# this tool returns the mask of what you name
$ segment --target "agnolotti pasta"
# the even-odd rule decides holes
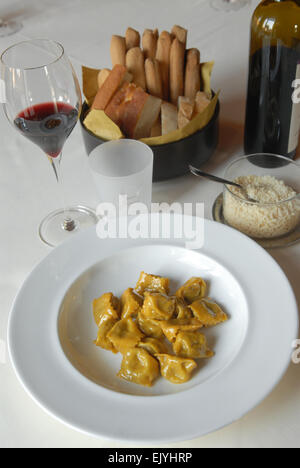
[[[202,323],[204,327],[208,327],[215,326],[228,320],[227,314],[222,310],[220,306],[209,298],[207,298],[194,302],[190,307],[195,318],[196,318]]]
[[[146,336],[159,339],[164,337],[164,334],[162,330],[160,321],[154,319],[150,319],[144,315],[143,309],[138,315],[137,322],[139,326],[139,327]]]
[[[214,353],[208,348],[207,343],[206,337],[202,334],[198,332],[187,332],[179,332],[173,345],[173,348],[176,355],[181,357],[188,358],[197,359],[210,358],[214,356]]]
[[[157,292],[168,295],[169,293],[169,280],[168,278],[164,278],[160,276],[153,275],[142,272],[138,281],[135,289],[139,294],[144,295],[145,291]]]
[[[111,351],[116,354],[116,353],[119,353],[113,344],[109,339],[107,336],[108,334],[117,322],[117,320],[112,317],[108,315],[103,315],[100,320],[97,338],[95,342],[96,346],[100,347],[106,350]]]
[[[207,284],[201,277],[194,277],[187,281],[174,295],[170,295],[170,282],[168,278],[142,272],[135,288],[128,288],[119,299],[111,293],[104,294],[93,302],[93,311],[94,319],[98,327],[98,334],[95,343],[99,348],[116,353],[121,353],[123,358],[119,377],[131,383],[151,387],[160,375],[173,384],[182,384],[189,381],[197,367],[196,359],[208,359],[214,357],[214,352],[209,348],[206,337],[202,332],[203,328],[215,326],[228,320],[228,316],[217,303],[207,296]]]
[[[113,345],[119,352],[124,353],[128,350],[135,347],[142,339],[144,336],[136,324],[131,318],[118,321],[109,332],[107,335],[107,337]]]
[[[195,361],[191,359],[187,359],[179,357],[166,354],[161,354],[156,356],[160,363],[161,371],[162,376],[169,381],[174,384],[182,384],[188,382],[191,378],[192,374],[197,367],[197,365]]]
[[[190,309],[182,299],[176,297],[175,302],[176,300],[175,314],[177,319],[191,319],[193,316],[192,312]]]
[[[153,356],[157,354],[163,354],[168,352],[168,348],[165,342],[156,338],[146,337],[139,343],[138,347],[145,349],[148,352]]]
[[[175,299],[171,298],[160,293],[145,292],[145,296],[143,308],[143,314],[145,318],[157,320],[166,320],[170,319],[173,315],[175,311],[176,304]]]
[[[145,349],[138,348],[134,348],[129,350],[124,354],[120,372],[119,372],[118,376],[127,381],[142,385],[151,387],[153,383],[159,376],[159,365],[157,360],[148,353]]]
[[[206,282],[201,278],[194,277],[189,280],[176,292],[176,296],[184,301],[189,304],[193,303],[197,300],[204,298],[206,296],[207,286]]]
[[[102,316],[108,315],[118,321],[120,317],[120,303],[119,299],[115,297],[112,293],[105,293],[99,298],[94,300],[93,305],[93,313],[95,322],[99,326]]]
[[[128,288],[123,294],[121,298],[122,313],[121,318],[124,319],[135,317],[137,316],[143,304],[143,299],[137,294],[136,294],[132,288]]]
[[[172,343],[176,340],[177,334],[181,331],[193,331],[198,330],[203,327],[202,323],[196,319],[171,319],[173,320],[165,321],[161,322],[161,327],[164,334],[168,340]]]

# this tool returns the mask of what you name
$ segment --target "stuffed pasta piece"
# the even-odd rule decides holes
[[[139,348],[134,348],[129,350],[123,355],[123,359],[120,371],[118,375],[121,378],[130,382],[145,386],[151,387],[156,379],[159,377],[159,365],[156,359],[148,353],[145,349]]]
[[[120,313],[121,307],[119,299],[111,293],[104,293],[100,298],[93,300],[93,313],[95,321],[98,327],[101,319],[104,315],[108,315],[116,320],[120,320]]]
[[[111,342],[117,351],[121,352],[122,354],[126,353],[129,349],[133,348],[143,339],[144,335],[139,329],[135,322],[131,319],[124,319],[117,322],[109,332],[107,337]]]
[[[176,297],[183,300],[188,304],[192,304],[192,303],[205,297],[207,292],[207,285],[205,281],[201,278],[197,277],[193,277],[184,284],[176,293]]]
[[[161,293],[167,295],[169,294],[169,280],[168,278],[164,278],[160,276],[153,275],[142,272],[138,281],[135,289],[138,294],[144,295],[145,291],[148,291]]]
[[[193,303],[190,307],[193,313],[194,317],[202,323],[204,327],[210,327],[215,326],[228,320],[228,316],[227,315],[218,304],[209,298],[199,300]]]
[[[198,330],[203,327],[202,323],[198,320],[194,318],[190,319],[172,319],[168,321],[164,321],[160,322],[161,329],[166,338],[172,343],[174,343],[179,332],[182,331],[182,332],[189,331],[194,331]]]
[[[195,360],[183,358],[166,354],[160,354],[156,356],[160,364],[161,373],[164,378],[174,384],[182,384],[188,382],[191,378],[194,371],[197,367]]]
[[[179,332],[173,345],[174,352],[178,356],[186,358],[199,359],[210,358],[214,356],[214,353],[208,348],[207,343],[206,337],[202,334],[198,332]]]
[[[171,319],[175,311],[176,303],[174,298],[170,298],[160,293],[145,291],[145,298],[143,306],[143,316],[149,319],[160,320],[167,320]]]
[[[140,296],[136,294],[132,288],[128,288],[123,294],[121,298],[121,302],[122,312],[121,318],[124,319],[132,318],[137,316],[143,304],[143,300]]]

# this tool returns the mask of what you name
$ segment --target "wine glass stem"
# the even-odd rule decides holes
[[[62,185],[61,180],[61,167],[62,153],[56,158],[50,158],[50,161],[53,168],[58,185],[60,193],[60,197],[62,201],[63,206],[63,210],[65,214],[65,218],[63,223],[62,224],[62,229],[71,232],[75,230],[77,226],[75,220],[71,218],[69,214],[67,213],[66,204],[65,192]]]

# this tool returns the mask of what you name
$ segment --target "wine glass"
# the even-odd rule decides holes
[[[60,188],[60,166],[64,144],[76,125],[81,111],[82,103],[81,93],[78,81],[72,66],[64,51],[63,46],[51,40],[37,39],[39,40],[24,41],[9,48],[1,55],[1,78],[2,98],[5,115],[18,132],[40,147],[47,156],[53,169]],[[40,225],[39,233],[42,241],[51,246],[56,246],[81,229],[96,223],[97,219],[93,211],[83,206],[66,208],[63,193],[62,197],[64,208],[48,215]]]
[[[251,3],[251,0],[211,0],[211,5],[214,9],[219,10],[226,11],[230,11],[234,10],[236,11]]]
[[[0,17],[0,38],[12,35],[18,32],[22,29],[23,25],[19,22],[14,20],[7,20],[7,21],[3,18]]]

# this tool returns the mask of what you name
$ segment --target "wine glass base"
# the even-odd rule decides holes
[[[39,235],[41,240],[47,245],[51,247],[55,247],[70,239],[76,234],[89,227],[97,224],[98,218],[93,210],[82,206],[78,206],[76,207],[72,207],[65,210],[58,210],[48,215],[42,222],[39,229]]]
[[[251,3],[251,0],[211,0],[211,5],[215,10],[228,11],[236,11]]]
[[[0,20],[0,38],[2,37],[6,37],[15,34],[21,30],[23,26],[22,23],[15,21],[7,21]]]

